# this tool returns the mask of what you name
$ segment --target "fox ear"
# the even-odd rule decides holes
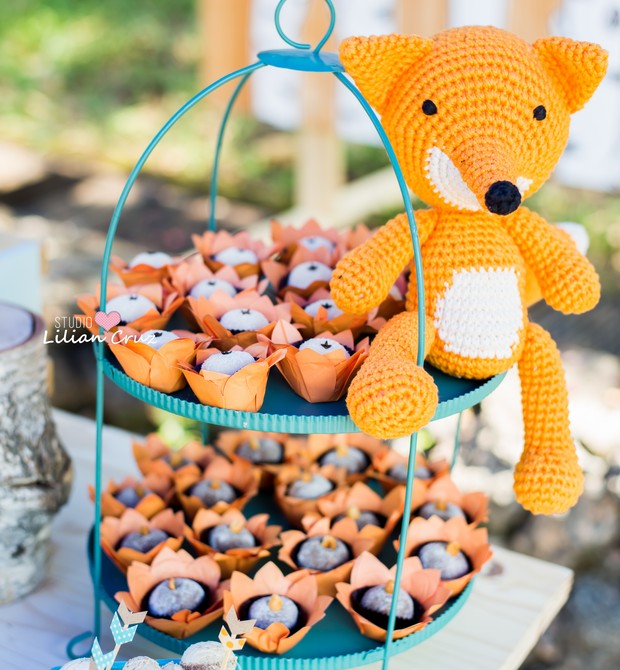
[[[601,47],[592,43],[576,41],[568,38],[556,37],[550,37],[537,40],[533,46],[547,71],[559,85],[571,114],[582,108],[591,97],[605,75],[607,69],[608,53]]]
[[[349,37],[340,44],[339,55],[347,73],[352,77],[361,92],[371,105],[381,114],[384,110],[392,87],[402,73],[432,49],[434,40],[417,36],[387,35],[367,37]]]

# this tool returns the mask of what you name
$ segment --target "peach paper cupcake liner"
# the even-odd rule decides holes
[[[261,262],[268,257],[269,250],[262,242],[253,239],[247,231],[232,234],[226,231],[208,231],[200,235],[191,235],[194,246],[202,256],[206,265],[215,272],[226,265],[211,258],[221,251],[230,247],[252,250],[258,259],[256,263],[243,263],[233,267],[240,278],[259,274],[261,270]]]
[[[265,438],[274,440],[282,446],[282,461],[278,463],[270,463],[252,464],[261,471],[261,478],[260,489],[265,490],[273,490],[275,477],[286,464],[294,462],[299,451],[303,449],[307,441],[306,437],[292,437],[287,434],[244,430],[228,430],[220,433],[215,443],[218,449],[231,459],[234,455],[239,458],[244,458],[237,453],[240,446],[246,442],[251,443]]]
[[[175,513],[170,509],[165,509],[154,516],[149,520],[134,509],[126,509],[120,518],[112,517],[104,517],[101,524],[101,544],[103,549],[121,571],[126,574],[128,568],[134,561],[143,563],[150,564],[163,548],[167,547],[174,551],[180,550],[186,531],[184,517],[182,512]],[[117,548],[120,541],[130,533],[139,532],[147,532],[156,529],[161,530],[167,533],[169,537],[146,553],[126,547]]]
[[[388,474],[392,467],[399,465],[407,466],[408,460],[407,456],[386,445],[384,449],[377,452],[373,459],[372,468],[369,472],[370,477],[380,482],[383,488],[388,491],[397,486],[403,485],[407,482],[394,478]],[[450,468],[449,463],[444,459],[433,461],[428,460],[424,454],[418,450],[416,453],[416,469],[421,468],[427,468],[432,475],[430,479],[425,479],[416,475],[414,482],[414,486],[421,490],[427,488],[436,478],[450,473]]]
[[[340,450],[345,451],[351,447],[358,449],[364,453],[367,459],[367,466],[361,473],[347,473],[347,483],[353,484],[357,481],[363,481],[367,479],[367,473],[371,468],[374,457],[385,448],[385,443],[381,440],[359,433],[351,433],[349,434],[335,434],[331,435],[315,434],[308,437],[305,447],[297,452],[292,462],[296,462],[303,466],[307,466],[313,463],[320,463],[322,457],[327,453],[333,450]]]
[[[448,474],[444,474],[433,481],[425,490],[420,488],[414,490],[411,509],[414,514],[427,502],[433,502],[440,507],[449,503],[456,505],[465,513],[468,523],[477,526],[488,521],[488,496],[481,492],[462,493],[454,483]]]
[[[323,227],[314,219],[310,219],[300,227],[285,226],[273,218],[271,224],[271,236],[274,243],[271,251],[282,264],[289,265],[294,263],[299,258],[294,255],[299,251],[310,252],[300,242],[303,238],[312,237],[321,237],[332,243],[333,247],[332,251],[324,247],[318,248],[322,253],[321,257],[313,258],[303,260],[319,260],[328,265],[335,265],[345,252],[341,233],[333,228]]]
[[[276,351],[266,357],[248,365],[231,375],[197,369],[189,365],[182,363],[177,364],[199,402],[205,405],[226,409],[252,412],[256,412],[261,409],[263,403],[270,370],[276,364],[285,356],[285,352]],[[219,352],[215,349],[198,351],[196,357],[196,363],[199,367],[207,357]]]
[[[318,512],[318,506],[321,501],[333,499],[339,489],[346,488],[346,471],[330,466],[319,467],[315,464],[307,468],[302,468],[297,465],[287,465],[281,469],[277,476],[274,497],[278,505],[291,524],[297,528],[302,528],[301,520],[306,514]],[[287,492],[290,484],[294,481],[314,473],[320,474],[333,483],[333,489],[324,495],[313,499],[307,499],[290,496]]]
[[[313,403],[337,401],[344,396],[350,383],[368,355],[369,343],[367,338],[355,346],[351,331],[346,331],[334,335],[329,333],[319,335],[338,342],[353,352],[348,359],[342,351],[334,351],[327,354],[320,354],[308,348],[301,350],[292,344],[299,343],[303,340],[300,332],[289,323],[279,322],[275,327],[271,336],[271,342],[276,350],[284,350],[286,355],[278,363],[278,369],[294,391],[306,400]]]
[[[126,477],[118,484],[111,480],[101,495],[101,517],[120,517],[128,508],[114,496],[117,492],[128,487],[141,487],[148,492],[138,503],[134,509],[149,520],[168,506],[167,502],[172,494],[171,482],[169,478],[152,474],[139,481],[130,476]],[[90,484],[88,488],[90,500],[94,502],[95,490]]]
[[[333,598],[318,594],[316,578],[304,570],[291,573],[285,576],[272,561],[261,567],[253,579],[240,572],[234,572],[231,578],[229,589],[224,591],[224,610],[228,611],[232,606],[242,617],[248,601],[263,596],[271,595],[285,596],[294,601],[302,611],[305,619],[305,625],[297,630],[290,631],[284,624],[273,623],[263,630],[255,626],[245,637],[250,645],[262,652],[270,654],[283,654],[289,651],[302,640],[314,625],[324,618],[326,609],[332,604]]]
[[[453,518],[445,522],[435,515],[429,519],[415,518],[411,521],[405,543],[406,556],[413,556],[421,546],[427,543],[436,541],[452,543],[466,555],[472,568],[470,572],[460,578],[451,580],[442,580],[442,584],[450,591],[452,597],[462,592],[474,575],[478,573],[486,562],[493,556],[488,540],[488,534],[486,528],[476,528],[468,524],[466,520],[461,517]],[[396,539],[394,545],[397,551],[401,542]]]
[[[308,569],[296,563],[295,557],[296,549],[302,542],[312,537],[320,536],[339,539],[347,545],[351,552],[351,558],[345,563],[329,571],[322,571],[314,569],[309,569],[309,573],[316,576],[319,593],[323,595],[335,596],[337,583],[348,580],[355,559],[364,551],[369,551],[374,543],[375,535],[374,529],[368,526],[359,531],[357,525],[353,519],[346,518],[330,525],[330,519],[323,518],[315,522],[308,520],[304,532],[297,530],[281,532],[282,546],[278,554],[278,559],[296,570]]]
[[[115,297],[125,294],[140,294],[147,298],[156,305],[156,309],[151,309],[139,318],[124,325],[139,332],[164,329],[170,319],[183,302],[183,298],[175,293],[171,293],[165,296],[161,285],[156,284],[144,285],[136,285],[129,288],[109,283],[107,291],[107,301]],[[76,314],[75,318],[79,321],[93,334],[99,335],[99,327],[94,320],[96,314],[100,309],[99,292],[95,295],[81,295],[76,298],[77,306],[82,310],[82,314]],[[115,326],[105,333],[107,339],[117,330],[119,326]]]
[[[233,487],[239,494],[237,498],[230,503],[221,500],[209,509],[221,515],[231,508],[242,510],[249,500],[257,494],[260,477],[260,472],[246,461],[235,457],[232,462],[221,456],[216,456],[202,473],[196,468],[179,473],[175,477],[175,487],[178,498],[188,519],[193,522],[199,510],[207,508],[200,498],[188,494],[188,490],[200,481],[210,479],[224,481]]]
[[[352,617],[362,635],[383,643],[386,639],[387,630],[369,620],[356,606],[356,596],[359,590],[374,586],[385,586],[395,581],[396,566],[388,568],[372,554],[365,552],[355,560],[351,574],[350,583],[337,583],[337,599]],[[403,628],[395,628],[394,639],[400,639],[422,629],[432,621],[432,614],[445,604],[451,593],[441,583],[439,570],[424,570],[418,558],[407,558],[403,563],[400,587],[409,594],[423,611],[415,623]]]
[[[194,286],[203,280],[220,279],[228,282],[239,292],[249,289],[263,293],[259,288],[259,274],[250,275],[242,279],[232,267],[223,266],[214,272],[205,264],[200,254],[194,253],[175,266],[169,268],[169,281],[171,289],[180,295],[186,297]]]
[[[238,509],[230,508],[221,515],[209,509],[199,509],[195,517],[191,529],[187,528],[186,537],[198,555],[210,555],[219,565],[223,579],[228,579],[235,570],[245,573],[249,572],[259,560],[270,555],[270,549],[280,543],[280,536],[281,526],[268,525],[269,514],[261,514],[246,518]],[[255,538],[259,543],[256,547],[231,549],[221,553],[200,539],[205,531],[213,527],[222,524],[239,528],[246,528]]]
[[[404,486],[396,487],[383,497],[378,494],[362,482],[357,482],[350,489],[344,488],[338,490],[332,498],[320,500],[317,506],[318,512],[310,513],[303,517],[302,526],[309,527],[325,516],[332,523],[335,518],[341,515],[355,520],[363,510],[377,514],[381,520],[386,520],[379,526],[368,524],[362,530],[372,541],[371,546],[367,549],[370,553],[377,554],[381,551],[399,520],[402,518],[406,491]]]
[[[135,562],[127,570],[128,592],[116,592],[115,597],[118,602],[123,602],[131,611],[136,612],[146,609],[145,600],[151,590],[161,582],[171,579],[185,578],[194,580],[208,588],[212,601],[208,608],[202,611],[181,610],[169,618],[157,617],[147,614],[145,623],[155,629],[178,639],[185,639],[194,635],[220,617],[223,612],[222,591],[226,584],[220,584],[220,571],[216,562],[208,556],[194,558],[183,549],[175,552],[166,547],[155,557],[151,565]]]
[[[186,381],[177,364],[191,364],[195,357],[196,349],[203,339],[186,331],[174,331],[180,338],[173,340],[156,349],[143,342],[138,341],[140,334],[127,328],[121,328],[112,338],[120,343],[109,342],[109,348],[127,375],[139,383],[163,393],[173,393],[185,387]],[[117,339],[119,333],[123,336]]]
[[[158,268],[145,264],[139,264],[133,267],[129,267],[129,263],[120,257],[113,255],[110,261],[109,267],[121,280],[126,287],[131,287],[138,285],[158,284],[168,277],[171,269],[181,262],[181,258],[174,258],[172,264],[167,264]]]
[[[192,440],[179,449],[171,449],[157,433],[149,433],[143,443],[135,441],[132,444],[133,456],[139,469],[144,475],[153,474],[173,479],[178,472],[189,465],[196,465],[202,472],[217,454],[213,447],[201,444],[198,440]],[[187,460],[189,463],[180,467],[174,467]]]

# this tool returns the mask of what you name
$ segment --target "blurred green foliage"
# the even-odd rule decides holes
[[[48,141],[63,128],[78,123],[108,124],[110,118],[121,108],[137,104],[147,99],[155,101],[166,95],[187,94],[195,85],[195,54],[197,39],[194,28],[195,0],[133,0],[129,3],[119,0],[44,0],[13,0],[0,4],[0,113],[14,122],[24,123],[35,132],[38,141]]]

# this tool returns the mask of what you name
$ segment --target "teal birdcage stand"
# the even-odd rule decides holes
[[[94,630],[78,636],[68,644],[68,655],[75,657],[75,647],[92,636],[100,634],[100,602],[115,610],[114,593],[124,587],[110,562],[100,549],[102,439],[105,377],[130,394],[151,405],[206,424],[263,431],[295,433],[341,433],[358,431],[348,414],[344,401],[329,403],[309,404],[274,376],[270,379],[262,409],[257,413],[220,409],[199,404],[187,389],[168,395],[155,391],[129,378],[101,342],[95,342],[97,381],[95,492],[95,520],[89,541],[89,559],[94,592]],[[215,230],[215,209],[219,167],[223,139],[232,108],[241,90],[256,70],[266,67],[331,74],[355,97],[373,124],[385,149],[398,182],[409,224],[413,246],[417,293],[419,338],[417,360],[419,365],[424,365],[425,317],[424,287],[419,239],[409,191],[392,147],[376,114],[353,83],[347,77],[337,55],[321,51],[335,26],[335,10],[331,0],[325,0],[330,12],[330,25],[316,48],[290,40],[280,26],[280,14],[286,0],[280,0],[275,11],[275,23],[279,34],[291,48],[259,52],[257,62],[224,76],[192,97],[164,124],[143,152],[129,176],[114,211],[107,235],[102,262],[99,308],[105,312],[109,261],[120,217],[132,187],[152,152],[175,124],[198,103],[228,82],[237,82],[223,115],[218,134],[211,181],[209,229]],[[333,605],[324,619],[299,644],[284,656],[274,656],[247,649],[240,662],[244,670],[340,670],[382,660],[385,670],[391,656],[420,643],[445,626],[462,607],[471,591],[471,583],[457,598],[450,601],[424,629],[399,640],[392,640],[395,624],[397,599],[393,599],[386,643],[382,645],[362,636],[344,611]],[[500,384],[503,374],[487,380],[469,380],[452,378],[427,365],[439,390],[439,403],[433,420],[459,413],[479,402]],[[140,634],[178,654],[198,639],[216,639],[220,624],[214,624],[189,640],[178,640],[146,626],[141,627]],[[404,510],[411,508],[417,438],[416,434],[411,435]],[[405,553],[405,543],[401,542],[398,554],[394,590],[398,592]],[[401,538],[407,534],[410,516],[404,513],[400,530]],[[455,454],[459,444],[457,427]]]

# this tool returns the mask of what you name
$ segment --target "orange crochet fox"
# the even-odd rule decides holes
[[[584,484],[569,428],[567,392],[559,352],[547,331],[528,321],[527,303],[538,292],[550,306],[564,313],[582,313],[595,307],[601,290],[597,274],[569,236],[520,204],[546,182],[567,143],[570,115],[587,103],[606,72],[607,53],[597,45],[552,36],[530,45],[510,33],[486,26],[450,29],[431,38],[411,36],[352,37],[341,43],[340,60],[372,106],[378,111],[410,188],[431,207],[416,213],[425,282],[426,308],[426,359],[453,377],[487,378],[518,364],[522,387],[525,446],[515,472],[515,492],[522,505],[535,513],[559,513],[575,505]],[[381,329],[363,366],[349,389],[347,403],[353,420],[365,432],[378,437],[397,437],[417,431],[432,418],[439,398],[432,378],[416,364],[417,342],[416,286],[409,286],[407,312],[397,315]],[[343,258],[334,272],[331,291],[338,306],[349,313],[364,313],[380,303],[414,254],[406,216],[402,213],[384,226],[369,240]]]

